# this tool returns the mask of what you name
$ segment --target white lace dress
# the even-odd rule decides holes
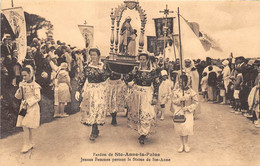
[[[176,106],[176,108],[175,113],[180,110],[180,109],[182,110],[177,114],[184,114],[186,118],[186,121],[183,123],[175,123],[175,128],[178,135],[183,136],[193,135],[194,118],[193,115],[194,110],[198,107],[198,96],[196,92],[190,88],[184,91],[184,98],[183,96],[183,92],[180,88],[175,91],[174,90],[172,101]],[[182,98],[182,96],[185,100],[185,105],[184,109],[182,109],[181,108],[181,103],[180,98]]]
[[[41,100],[40,87],[36,82],[28,83],[21,82],[19,86],[19,89],[16,91],[15,96],[18,99],[22,99],[22,103],[20,107],[22,107],[22,105],[24,102],[25,101],[28,103],[26,116],[22,117],[21,115],[18,115],[18,117],[16,127],[20,127],[25,126],[29,128],[35,128],[39,127],[40,123],[40,108],[38,102]]]

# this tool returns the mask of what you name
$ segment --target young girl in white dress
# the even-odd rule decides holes
[[[198,106],[198,96],[196,92],[192,89],[187,86],[188,81],[188,77],[185,75],[181,75],[179,80],[180,88],[176,89],[173,93],[173,97],[172,102],[176,105],[175,114],[185,115],[186,121],[183,123],[174,123],[177,134],[180,136],[181,142],[180,149],[179,147],[178,152],[184,152],[182,151],[188,152],[190,151],[190,147],[188,144],[188,136],[193,134],[194,119],[193,114],[195,110]]]
[[[22,69],[22,74],[23,80],[19,85],[19,87],[15,94],[15,98],[22,100],[21,102],[20,109],[18,117],[16,126],[18,127],[22,127],[24,132],[24,143],[21,152],[25,153],[32,149],[34,145],[32,135],[32,129],[38,128],[40,124],[40,108],[38,102],[41,100],[40,87],[34,80],[33,76],[34,74],[33,70],[31,66],[26,66],[26,67]],[[27,112],[25,113],[23,115],[23,112]]]
[[[208,88],[208,77],[206,72],[205,71],[202,75],[201,84],[200,82],[201,86],[201,87],[203,95],[203,99],[206,101],[208,101],[208,96],[207,92]]]
[[[165,108],[166,103],[167,103],[170,98],[171,94],[171,89],[173,88],[173,84],[171,80],[169,78],[168,80],[168,75],[166,70],[163,70],[161,71],[162,81],[159,87],[159,97],[158,95],[159,99],[160,109],[161,113],[160,120],[164,120]]]
[[[66,62],[61,63],[61,64],[57,73],[56,84],[55,88],[56,96],[55,100],[57,103],[55,104],[58,104],[58,109],[56,109],[54,114],[54,118],[61,117],[65,117],[69,116],[68,114],[64,112],[65,107],[69,101],[70,103],[71,101],[71,96],[70,92],[72,88],[71,87],[70,79],[68,70],[68,66]]]

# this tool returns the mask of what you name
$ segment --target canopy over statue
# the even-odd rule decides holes
[[[115,72],[122,73],[126,73],[130,72],[133,68],[139,64],[136,57],[136,48],[137,30],[131,26],[131,18],[128,16],[120,26],[120,24],[122,17],[124,11],[128,9],[138,12],[140,17],[141,25],[138,37],[139,40],[138,45],[139,43],[138,51],[139,53],[143,51],[144,41],[144,35],[147,18],[144,10],[139,5],[139,1],[128,1],[123,1],[125,2],[114,9],[112,8],[110,16],[112,25],[111,26],[110,49],[110,54],[106,61],[109,65],[110,69]]]

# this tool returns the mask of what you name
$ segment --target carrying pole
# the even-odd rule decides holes
[[[260,101],[260,88],[258,88],[258,101]],[[255,113],[259,115],[257,116],[259,120],[259,117],[260,113],[259,113],[256,111]],[[258,109],[260,109],[260,104],[258,102]],[[258,79],[258,87],[260,87],[260,84]]]

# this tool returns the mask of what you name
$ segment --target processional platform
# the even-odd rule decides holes
[[[135,66],[138,66],[139,64],[139,63],[136,56],[122,55],[119,54],[117,55],[110,56],[110,59],[106,59],[105,61],[109,66],[110,70],[111,70],[118,73],[123,74],[127,74],[133,70]]]

